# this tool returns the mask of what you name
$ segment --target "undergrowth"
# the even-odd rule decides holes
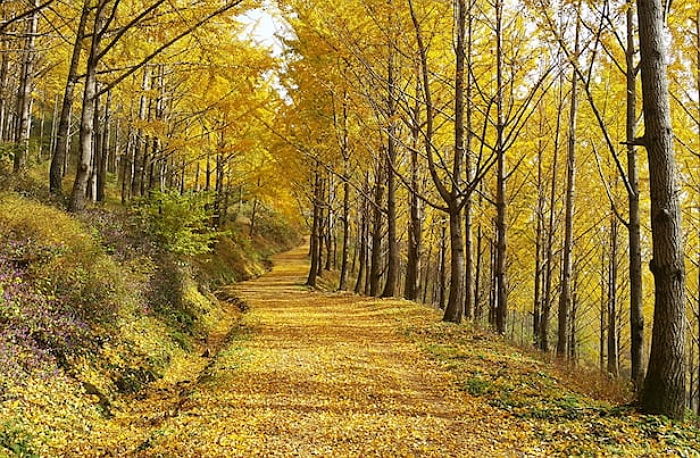
[[[205,207],[196,197],[164,195],[150,202],[139,202],[127,210],[108,210],[109,206],[89,210],[77,216],[60,210],[61,202],[52,202],[38,191],[29,174],[22,183],[2,183],[15,190],[0,192],[0,456],[56,456],[60,451],[90,449],[91,433],[108,430],[116,442],[126,434],[111,420],[120,409],[149,384],[164,377],[191,358],[198,358],[207,336],[222,317],[224,305],[213,294],[219,285],[262,273],[267,255],[294,241],[295,233],[289,228],[288,239],[269,243],[262,237],[246,241],[241,227],[233,222],[221,231],[209,231],[209,214],[204,210],[188,214],[189,209]]]
[[[650,456],[665,455],[696,456],[700,451],[700,431],[692,422],[678,423],[661,417],[640,415],[631,405],[631,395],[623,385],[588,368],[567,366],[544,360],[542,355],[517,348],[500,337],[475,327],[454,325],[442,323],[406,327],[404,333],[453,374],[458,389],[484,401],[529,433],[539,448],[532,453],[551,455],[578,456],[618,455],[623,456]]]

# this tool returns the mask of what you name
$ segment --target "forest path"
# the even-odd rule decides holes
[[[487,403],[458,390],[454,377],[400,333],[402,327],[439,320],[432,310],[403,301],[363,298],[350,294],[310,292],[303,285],[308,267],[305,246],[276,256],[272,271],[257,279],[230,287],[250,307],[241,332],[233,336],[217,355],[208,372],[182,403],[177,415],[168,419],[152,436],[147,447],[136,453],[140,456],[504,456],[517,447],[510,438],[499,433],[503,419]]]

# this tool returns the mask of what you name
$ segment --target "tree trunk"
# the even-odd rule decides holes
[[[9,97],[10,63],[9,49],[8,45],[9,39],[3,36],[0,40],[1,49],[0,56],[0,141],[7,141],[7,130],[10,108]]]
[[[94,122],[95,100],[97,96],[97,62],[96,58],[100,41],[100,31],[103,21],[103,8],[98,7],[96,11],[92,31],[92,38],[87,62],[84,86],[83,105],[81,113],[80,138],[80,155],[73,188],[71,195],[69,207],[71,211],[81,211],[85,206],[87,188],[92,170],[91,169],[94,151],[93,139],[94,135]]]
[[[617,279],[618,261],[617,257],[618,241],[618,224],[615,216],[612,216],[610,227],[610,248],[608,279],[608,289],[607,316],[608,320],[607,327],[607,371],[610,376],[617,377],[619,365],[618,358],[617,315]]]
[[[51,193],[57,195],[61,193],[62,189],[63,167],[68,155],[69,141],[70,120],[74,99],[75,87],[79,79],[78,71],[87,21],[90,9],[89,6],[89,0],[85,0],[83,4],[81,15],[78,26],[68,71],[68,76],[65,88],[64,93],[57,130],[55,147],[50,166],[49,188]]]
[[[573,220],[575,192],[576,166],[576,136],[578,97],[578,77],[574,68],[571,74],[571,91],[569,113],[567,149],[567,173],[565,207],[565,230],[563,250],[563,262],[561,270],[561,291],[559,299],[558,316],[558,326],[557,357],[566,359],[567,353],[569,315],[571,290],[573,238]],[[576,12],[575,40],[573,60],[577,59],[579,54],[580,20]],[[573,62],[571,66],[576,66],[577,62]]]
[[[394,118],[396,114],[395,100],[396,96],[394,76],[395,69],[393,47],[389,52],[388,66],[387,95],[389,124],[387,133],[386,176],[387,184],[387,236],[388,252],[385,287],[380,297],[392,297],[396,295],[396,288],[398,277],[398,267],[399,261],[396,207],[396,183],[393,170],[396,160],[396,127]]]
[[[447,251],[447,247],[446,226],[444,217],[442,217],[440,225],[440,258],[439,281],[439,309],[445,309],[446,287],[446,272],[447,264],[446,259]]]
[[[607,308],[606,287],[608,283],[605,276],[606,271],[605,266],[604,254],[601,264],[600,281],[600,301],[599,308],[600,306],[599,325],[599,368],[602,374],[605,372],[605,355],[606,333],[606,325],[607,327],[606,314]]]
[[[496,41],[497,92],[496,99],[496,109],[497,113],[495,154],[497,155],[496,224],[496,257],[495,261],[496,299],[497,307],[495,317],[495,324],[497,332],[502,335],[506,333],[507,327],[507,262],[507,218],[506,213],[507,209],[506,198],[506,166],[505,149],[503,135],[504,130],[503,97],[504,86],[503,80],[502,21],[503,0],[496,0],[495,6],[496,12],[496,25],[495,29]]]
[[[96,95],[95,100],[94,118],[93,157],[94,166],[91,181],[94,185],[93,197],[95,201],[103,201],[106,183],[106,159],[103,154],[104,152],[104,121],[100,115],[100,97]],[[99,84],[97,89],[99,92]]]
[[[475,296],[474,283],[474,277],[472,237],[472,198],[471,193],[465,197],[464,209],[465,233],[465,280],[464,291],[465,289],[464,311],[465,317],[469,319],[473,318],[475,306],[474,300]],[[473,179],[472,172],[472,110],[472,92],[471,73],[466,70],[465,81],[465,99],[466,103],[465,107],[466,129],[465,162],[465,174],[467,183],[471,183]],[[471,68],[472,62],[473,20],[472,8],[475,2],[469,1],[468,10],[465,12],[467,16],[466,45],[465,60],[466,68]],[[464,4],[460,3],[460,9],[464,8]]]
[[[464,310],[464,293],[463,289],[465,276],[464,255],[464,243],[462,231],[462,224],[460,200],[458,196],[459,190],[453,182],[448,202],[448,210],[450,241],[450,259],[451,265],[449,298],[442,321],[460,323],[462,319]],[[461,174],[461,164],[465,154],[465,131],[464,127],[465,103],[465,80],[466,0],[457,0],[455,4],[457,9],[455,17],[456,40],[455,53],[455,103],[454,130],[454,146],[452,170],[452,175],[456,180]]]
[[[312,202],[313,206],[313,214],[312,227],[310,239],[310,248],[311,262],[306,284],[307,286],[314,287],[316,286],[317,274],[318,267],[317,246],[319,242],[318,232],[319,224],[319,205],[320,197],[319,193],[320,189],[319,176],[317,171],[314,178],[314,194]]]
[[[418,180],[418,153],[417,148],[419,132],[419,126],[415,125],[412,131],[413,147],[411,151],[411,160],[410,164],[411,176],[411,187],[415,192],[411,192],[409,198],[409,216],[408,239],[407,259],[404,296],[407,300],[417,300],[420,289],[420,283],[419,279],[420,271],[420,261],[422,241],[422,221],[421,202],[417,194]],[[418,122],[418,116],[419,106],[417,106],[415,112],[416,122]]]
[[[347,283],[349,274],[348,269],[348,265],[350,245],[350,177],[350,158],[349,143],[348,120],[348,108],[347,91],[344,91],[343,95],[342,118],[343,122],[342,133],[341,154],[343,158],[343,214],[342,218],[343,230],[341,263],[340,270],[339,289],[343,290],[347,289]]]
[[[325,225],[325,214],[326,207],[325,200],[325,185],[326,181],[324,178],[320,178],[319,185],[319,198],[318,200],[319,210],[318,237],[316,246],[317,258],[317,276],[322,275],[323,263],[324,233]]]
[[[640,36],[641,72],[645,131],[643,142],[648,154],[651,209],[652,255],[650,266],[655,282],[655,305],[649,366],[641,398],[642,407],[647,413],[662,414],[674,419],[683,419],[685,406],[684,334],[685,307],[684,298],[684,268],[681,214],[678,198],[677,176],[673,143],[673,132],[671,124],[666,63],[667,57],[664,41],[663,5],[660,0],[637,0]]]
[[[36,10],[27,20],[27,35],[24,46],[20,79],[20,85],[18,97],[15,141],[19,144],[15,151],[14,164],[14,173],[26,168],[29,149],[29,144],[31,129],[31,111],[34,70],[35,52],[35,44],[38,25],[39,12]],[[39,0],[32,0],[31,4],[33,8],[39,7]]]
[[[368,239],[369,233],[368,226],[369,224],[367,216],[368,210],[367,194],[369,193],[369,177],[367,171],[364,177],[362,205],[358,203],[360,216],[359,241],[359,251],[358,255],[359,267],[355,285],[354,292],[359,294],[364,291],[363,284],[364,286],[367,273],[368,251]]]
[[[464,262],[464,251],[461,212],[456,208],[452,208],[449,214],[450,260],[450,276],[449,295],[443,318],[443,321],[455,323],[461,323],[464,309],[463,296]]]
[[[534,347],[539,348],[540,338],[541,332],[540,330],[542,307],[543,265],[542,259],[543,251],[544,206],[545,202],[543,179],[543,172],[542,163],[544,148],[544,144],[542,140],[538,140],[537,171],[537,202],[535,212],[536,227],[535,236],[535,260],[534,283],[533,314],[533,331]],[[543,130],[544,114],[541,105],[540,108],[539,131],[541,139],[544,133]]]
[[[477,228],[476,241],[476,258],[474,290],[474,319],[478,322],[483,319],[483,303],[481,290],[482,268],[483,252],[482,248],[483,238],[482,227],[480,223]]]
[[[345,172],[343,184],[343,207],[342,226],[343,230],[342,241],[341,267],[340,271],[339,288],[341,290],[347,289],[348,268],[350,228],[350,185],[348,171]],[[346,165],[346,171],[348,166]]]
[[[122,204],[126,204],[128,202],[130,195],[133,172],[133,165],[134,143],[135,143],[134,134],[130,132],[128,135],[127,141],[121,163],[122,173],[121,198]]]
[[[145,167],[147,142],[143,137],[141,129],[136,131],[135,138],[133,167],[134,169],[132,180],[131,193],[132,196],[138,196],[142,195],[143,181]],[[148,115],[148,107],[147,92],[150,88],[150,71],[146,68],[143,75],[139,105],[139,112],[138,116],[140,121],[145,121]],[[209,169],[209,161],[207,160],[208,171]]]
[[[335,189],[334,176],[330,175],[326,182],[328,183],[328,198],[326,207],[327,211],[326,227],[324,241],[325,239],[326,259],[324,270],[329,271],[331,270],[333,263],[333,253],[332,242],[334,235],[335,223],[335,213],[333,209],[333,206],[335,198]]]
[[[382,229],[382,222],[383,216],[381,208],[383,197],[382,172],[383,167],[379,164],[376,168],[374,204],[373,209],[373,222],[372,245],[369,295],[376,296],[379,291],[379,285],[381,273]]]
[[[111,92],[108,92],[107,95],[103,115],[103,125],[100,131],[99,153],[99,166],[97,178],[97,201],[103,202],[105,199],[105,194],[107,177],[110,151],[110,121],[111,99]]]
[[[636,70],[634,62],[635,45],[634,40],[634,25],[633,20],[634,12],[632,8],[628,8],[626,14],[626,29],[627,35],[626,62],[626,125],[628,182],[631,189],[628,195],[629,217],[628,229],[629,245],[630,306],[630,338],[631,360],[631,379],[636,390],[640,390],[643,384],[644,372],[643,364],[644,340],[643,294],[640,208],[640,199],[636,149],[632,143],[635,137],[635,127],[637,119],[636,110]]]

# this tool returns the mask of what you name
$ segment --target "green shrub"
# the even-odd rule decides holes
[[[213,243],[219,234],[209,225],[212,218],[210,210],[211,195],[207,193],[188,193],[181,195],[175,192],[154,192],[147,198],[141,200],[135,205],[136,212],[144,231],[150,233],[163,249],[178,255],[193,256],[210,252]]]
[[[27,433],[15,426],[10,424],[5,424],[0,426],[0,456],[4,452],[10,452],[14,457],[23,458],[34,458],[39,456],[32,449],[30,443],[31,438]]]

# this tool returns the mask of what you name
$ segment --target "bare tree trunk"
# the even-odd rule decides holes
[[[500,334],[505,334],[507,329],[507,276],[506,272],[507,266],[507,220],[505,154],[503,135],[504,128],[503,109],[503,62],[502,39],[502,20],[503,0],[496,0],[495,4],[496,16],[496,23],[495,27],[497,80],[496,111],[497,111],[495,152],[497,156],[496,223],[496,263],[495,267],[496,295],[497,306],[495,320],[496,331]]]
[[[482,251],[483,236],[481,223],[477,226],[476,245],[476,264],[475,269],[474,300],[474,319],[478,322],[482,320],[483,316],[483,303],[481,289],[482,269],[483,249]]]
[[[416,192],[411,191],[409,198],[409,218],[407,260],[404,295],[407,300],[417,300],[420,289],[420,261],[422,241],[422,219],[421,202]],[[414,111],[415,123],[412,130],[412,145],[410,166],[411,174],[411,186],[414,191],[418,190],[418,153],[417,148],[419,132],[419,105],[417,104]]]
[[[332,242],[334,227],[335,215],[333,209],[335,189],[333,175],[330,175],[328,179],[324,181],[328,184],[328,198],[326,207],[327,209],[326,228],[324,236],[326,255],[326,260],[324,270],[329,271],[331,270],[333,257]]]
[[[488,315],[490,325],[495,328],[496,323],[497,305],[497,280],[496,276],[497,250],[495,237],[489,240],[489,317]]]
[[[538,141],[537,174],[537,203],[535,211],[536,226],[535,237],[535,260],[534,283],[533,314],[533,336],[535,348],[539,347],[540,335],[541,335],[540,326],[541,322],[542,290],[543,277],[542,272],[543,233],[544,219],[544,197],[543,174],[542,163],[544,147],[542,140]],[[540,138],[543,134],[543,111],[540,107],[540,118],[539,122]]]
[[[387,111],[390,121],[387,134],[386,176],[387,184],[387,236],[388,252],[385,287],[380,296],[385,297],[392,297],[396,295],[396,288],[398,277],[398,265],[399,261],[396,206],[396,183],[393,170],[396,159],[396,127],[394,118],[396,113],[395,100],[395,78],[394,51],[392,46],[389,52],[388,61],[387,100],[388,104]]]
[[[132,179],[131,196],[142,196],[143,180],[145,168],[147,143],[143,137],[143,133],[140,129],[135,132],[134,156],[133,165],[134,170]],[[148,114],[148,107],[147,92],[150,88],[150,71],[146,68],[143,75],[139,105],[139,112],[138,116],[140,121],[146,121]],[[207,159],[207,165],[209,168],[209,162]]]
[[[38,23],[39,13],[37,9],[27,20],[27,35],[23,52],[20,80],[20,85],[18,97],[15,141],[19,144],[15,152],[14,163],[14,171],[17,172],[26,168],[29,149],[29,144],[31,129],[31,111],[34,70],[35,52],[35,45]],[[32,0],[31,4],[33,8],[37,8],[39,4],[39,0]]]
[[[544,277],[544,292],[541,310],[540,323],[540,337],[539,339],[540,349],[545,352],[549,352],[549,327],[552,299],[552,292],[553,286],[552,281],[554,273],[554,249],[555,225],[556,204],[557,186],[558,181],[557,176],[557,171],[559,147],[559,135],[561,118],[562,92],[563,86],[560,82],[559,89],[559,109],[557,112],[557,116],[553,149],[552,175],[551,179],[549,201],[549,208],[546,243],[545,248],[546,252],[544,261],[545,265],[543,271]]]
[[[62,181],[64,174],[63,169],[68,155],[69,145],[69,141],[70,121],[75,91],[75,87],[78,82],[79,78],[78,74],[80,59],[88,16],[90,11],[89,4],[89,0],[85,0],[83,4],[81,15],[76,33],[76,38],[73,47],[72,57],[69,65],[67,82],[64,91],[64,93],[57,130],[55,148],[53,151],[52,160],[50,166],[49,186],[51,194],[60,194],[62,190]]]
[[[340,271],[339,288],[341,290],[347,289],[348,265],[349,257],[350,219],[350,191],[349,174],[347,171],[344,175],[343,188],[343,207],[342,226],[343,230],[342,241],[341,267]],[[346,170],[349,167],[346,162]]]
[[[601,264],[600,285],[600,301],[599,308],[600,306],[599,335],[599,368],[602,374],[605,372],[605,355],[606,333],[606,328],[607,324],[606,317],[607,306],[606,289],[607,283],[605,273],[606,273],[604,256]]]
[[[369,253],[368,248],[368,241],[369,231],[368,227],[369,223],[367,216],[368,210],[367,194],[369,193],[369,175],[366,171],[364,178],[362,203],[358,200],[359,211],[360,215],[359,242],[359,251],[358,255],[359,259],[359,267],[355,285],[354,292],[359,294],[364,291],[363,286],[366,282],[368,257]]]
[[[565,208],[565,232],[563,250],[563,262],[561,270],[561,292],[559,297],[557,354],[558,358],[566,358],[567,354],[569,310],[570,306],[572,266],[573,236],[573,222],[576,170],[576,134],[578,99],[578,78],[575,68],[571,74],[571,91],[569,111],[567,150],[567,174]],[[581,21],[577,11],[576,17],[574,55],[572,59],[578,59],[579,52],[579,42]],[[573,62],[572,66],[576,66],[577,62]]]
[[[49,146],[49,159],[52,161],[56,146],[56,139],[58,122],[60,95],[56,93],[53,112],[52,117],[50,137]],[[0,119],[0,124],[2,122]]]
[[[464,293],[463,289],[465,276],[464,256],[464,242],[462,230],[462,214],[457,187],[453,184],[451,188],[448,204],[448,210],[450,241],[450,285],[449,296],[443,320],[449,322],[458,323],[462,321],[464,309]],[[455,2],[456,14],[455,79],[454,155],[453,156],[452,177],[461,177],[461,163],[465,155],[465,131],[464,127],[465,105],[465,93],[466,21],[466,0],[458,0]]]
[[[452,208],[448,216],[449,226],[450,250],[450,280],[448,301],[445,307],[445,313],[443,317],[443,321],[455,323],[461,323],[464,309],[463,296],[464,262],[464,243],[462,231],[463,219],[462,221],[461,213],[458,208]]]
[[[100,113],[101,109],[100,102],[100,96],[96,95],[94,102],[95,106],[94,108],[93,150],[93,164],[89,181],[90,193],[90,197],[95,201],[100,201],[100,187],[105,184],[103,175],[102,175],[104,159],[102,155],[103,145],[103,125]],[[96,88],[99,95],[99,83]],[[106,167],[105,172],[106,175]]]
[[[314,179],[314,194],[312,203],[313,205],[313,214],[312,229],[310,239],[310,246],[311,262],[306,284],[311,287],[316,287],[318,265],[317,248],[319,241],[319,212],[320,190],[319,175],[316,171]]]
[[[608,282],[608,289],[607,316],[608,320],[607,327],[607,371],[610,376],[617,377],[619,364],[618,360],[617,313],[617,282],[618,260],[617,252],[618,248],[618,223],[615,216],[611,216],[610,235]]]
[[[340,270],[339,289],[343,290],[347,289],[347,282],[349,274],[348,267],[350,244],[350,166],[349,136],[348,127],[348,98],[347,91],[343,91],[342,118],[343,123],[342,134],[341,154],[343,158],[343,206],[342,227],[343,231],[342,240],[342,253]]]
[[[439,309],[445,309],[446,287],[446,274],[447,264],[446,260],[447,252],[447,245],[446,226],[444,217],[442,217],[440,225],[440,258],[439,281]]]
[[[626,14],[627,47],[625,52],[626,60],[626,126],[628,179],[630,190],[628,194],[629,216],[628,228],[629,246],[630,304],[630,338],[631,360],[631,377],[635,390],[640,390],[643,384],[644,372],[643,364],[644,354],[644,333],[643,294],[640,209],[640,196],[637,166],[637,155],[633,142],[635,137],[636,113],[636,70],[634,62],[635,47],[634,38],[633,8],[629,7]]]
[[[429,244],[428,248],[428,252],[426,258],[426,264],[424,270],[423,283],[422,302],[427,304],[427,296],[429,284],[431,268],[433,252],[433,244]],[[434,238],[433,237],[435,224],[431,224],[430,229],[430,239]]]
[[[464,284],[465,295],[464,314],[467,319],[473,318],[475,306],[474,300],[475,296],[474,283],[474,277],[472,237],[472,198],[471,193],[465,197],[464,212],[465,230],[465,286]],[[472,89],[471,74],[468,69],[465,76],[465,98],[466,104],[465,108],[466,126],[465,165],[465,174],[467,182],[471,183],[473,179],[472,166],[472,115]],[[469,5],[466,14],[467,14],[465,63],[467,69],[472,67],[473,21],[472,9],[474,2],[469,0]],[[460,5],[460,9],[464,8],[464,5]]]
[[[577,357],[577,322],[579,302],[578,301],[578,271],[573,272],[573,285],[571,305],[569,338],[568,349],[568,354],[569,360],[575,364]]]
[[[323,267],[323,252],[325,237],[324,230],[325,232],[325,212],[327,208],[325,197],[325,187],[326,181],[324,178],[320,178],[319,187],[319,201],[318,199],[319,211],[318,236],[318,242],[316,246],[318,263],[316,272],[319,277],[322,273]]]
[[[655,301],[650,360],[641,398],[641,403],[644,411],[679,419],[684,418],[685,402],[684,337],[683,333],[685,316],[683,246],[680,209],[678,199],[677,174],[675,160],[666,68],[667,56],[664,41],[663,5],[660,0],[637,0],[640,37],[641,71],[645,133],[642,141],[648,152],[651,210],[652,244],[652,259],[649,265],[655,280]]]
[[[697,300],[697,318],[698,346],[697,401],[697,415],[700,416],[700,249],[698,249],[698,256],[697,260],[698,264],[697,275],[698,293]],[[696,53],[696,80],[697,96],[700,97],[700,8],[699,6],[695,19]],[[700,140],[700,103],[697,107],[696,130],[698,135],[698,140]],[[698,243],[700,246],[700,227],[698,230]],[[700,203],[698,203],[698,210],[700,213]]]
[[[128,135],[127,141],[121,165],[122,169],[122,177],[121,198],[122,204],[126,204],[128,202],[130,195],[133,172],[133,165],[134,143],[135,143],[134,134],[130,132]]]
[[[7,129],[10,107],[9,100],[10,60],[8,43],[9,39],[3,36],[0,40],[1,49],[0,56],[0,141],[7,141]]]
[[[92,36],[88,59],[84,86],[83,105],[81,114],[80,137],[80,156],[69,207],[71,211],[81,211],[85,206],[86,193],[91,173],[94,150],[93,138],[94,134],[94,122],[95,100],[97,96],[97,62],[96,58],[100,41],[103,18],[103,4],[96,9],[92,32]]]
[[[381,208],[383,200],[382,167],[379,163],[376,168],[373,219],[372,248],[371,258],[370,285],[369,295],[376,296],[379,291],[379,285],[381,273],[382,229],[382,222],[383,216]]]
[[[97,201],[103,202],[105,199],[106,183],[107,179],[109,156],[110,144],[110,128],[111,91],[107,95],[103,115],[103,125],[100,131],[99,138],[100,136],[99,146],[96,154],[99,154],[99,167],[97,177]]]

